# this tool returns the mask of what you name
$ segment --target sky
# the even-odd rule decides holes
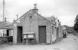
[[[78,13],[78,0],[5,0],[5,16],[7,19],[7,21],[11,21],[10,22],[17,18],[16,14],[17,15],[18,13],[18,17],[22,16],[24,13],[31,9],[33,9],[34,6],[33,6],[36,2],[37,5],[38,10],[39,8],[39,12],[42,16],[47,17],[55,16],[56,17],[60,20],[62,25],[74,26],[72,25],[74,25],[74,21],[76,17],[76,16]],[[0,0],[0,20],[2,20],[2,15],[3,17],[2,13],[3,5],[2,6],[3,0]]]

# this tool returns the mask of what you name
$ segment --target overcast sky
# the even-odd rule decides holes
[[[23,14],[29,10],[33,8],[33,4],[36,3],[37,3],[37,6],[39,10],[39,13],[45,17],[55,16],[61,21],[62,25],[74,26],[72,25],[74,25],[74,21],[76,16],[78,13],[78,0],[5,0],[6,4],[5,2],[6,6],[5,4],[5,15],[8,19],[8,21],[11,21],[16,18],[16,14],[20,15],[19,16],[19,17]],[[2,8],[3,10],[2,5],[3,1],[2,3],[3,0],[0,0],[0,21],[2,18]]]

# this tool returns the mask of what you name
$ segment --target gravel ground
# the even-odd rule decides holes
[[[78,38],[76,36],[72,35],[68,35],[67,38],[66,38],[59,42],[51,45],[2,45],[0,46],[0,50],[78,50]]]

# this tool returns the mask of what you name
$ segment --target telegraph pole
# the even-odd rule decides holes
[[[5,21],[5,0],[3,0],[3,21]]]
[[[6,22],[5,11],[5,0],[3,0],[3,22]],[[3,30],[3,37],[5,33],[5,30]]]

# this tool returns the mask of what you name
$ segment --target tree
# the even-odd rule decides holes
[[[77,15],[75,20],[74,29],[74,30],[78,32],[78,15]]]

